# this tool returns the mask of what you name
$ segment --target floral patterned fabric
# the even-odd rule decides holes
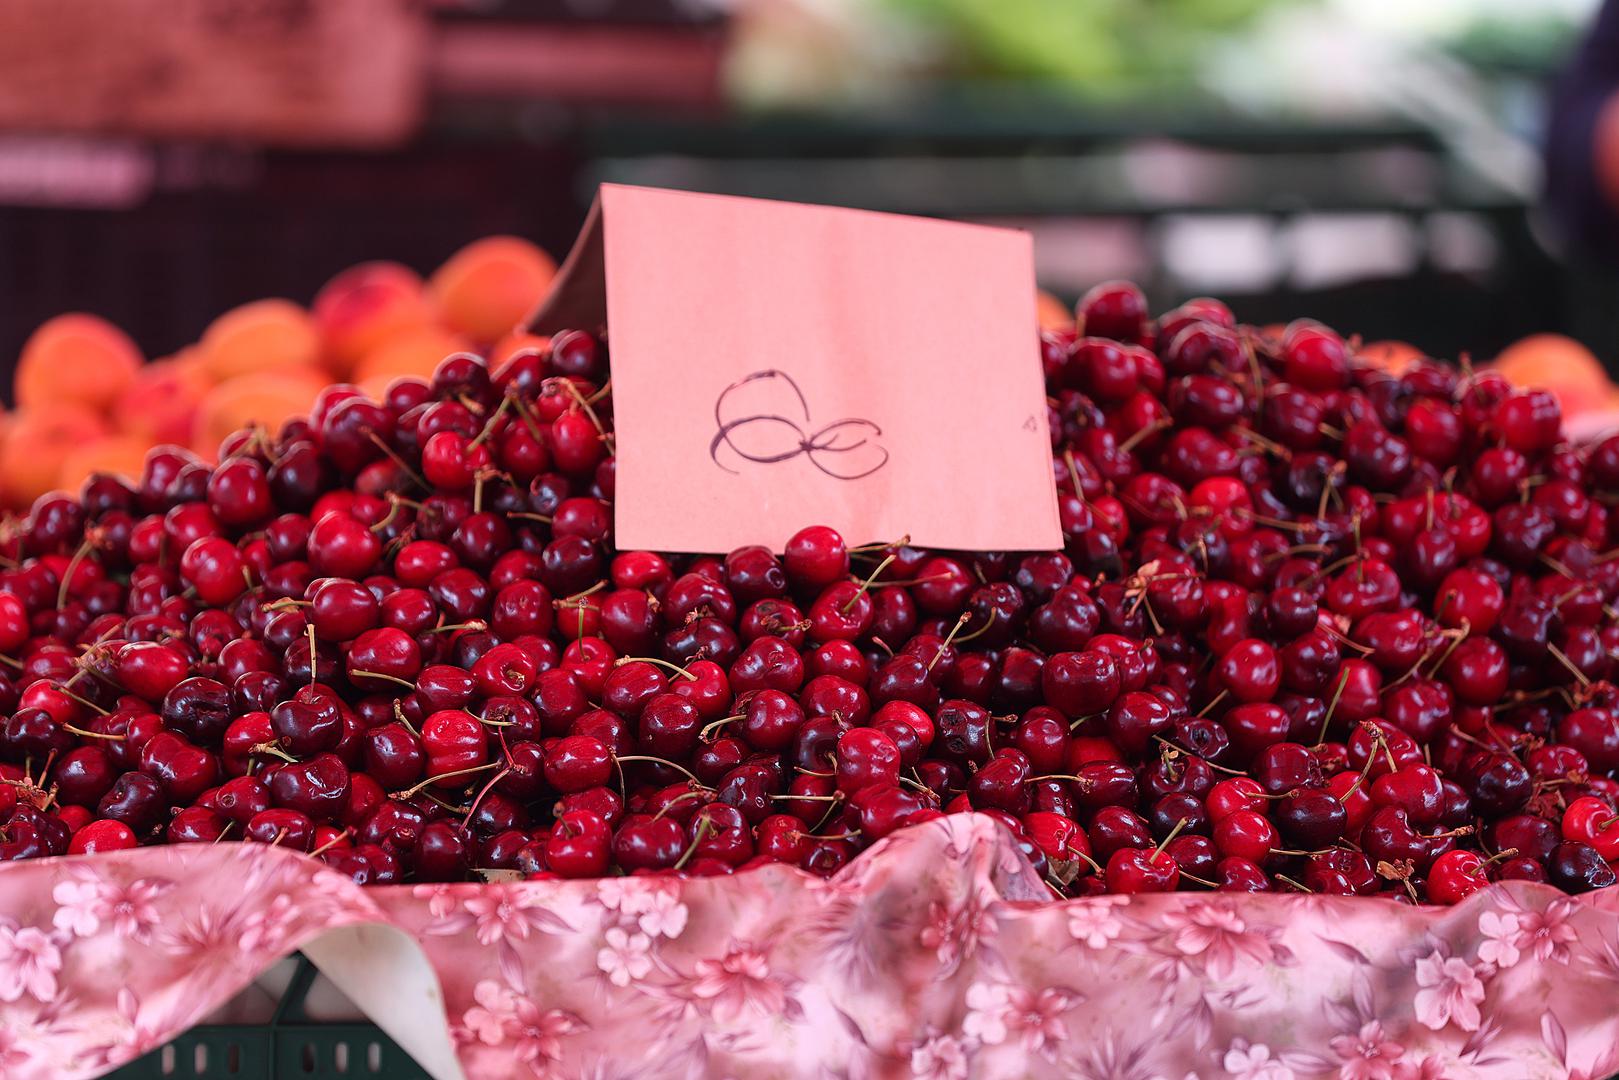
[[[716,879],[623,878],[597,881],[358,888],[312,859],[256,844],[176,847],[13,864],[0,872],[0,1077],[93,1077],[158,1046],[207,1014],[277,959],[338,926],[389,924],[416,939],[441,981],[448,1031],[465,1076],[662,1077],[1075,1077],[1114,1080],[1384,1080],[1602,1078],[1619,1071],[1619,890],[1570,899],[1543,885],[1493,886],[1453,909],[1417,908],[1380,900],[1210,894],[1109,897],[1054,903],[996,823],[955,815],[894,834],[827,882],[781,867]]]

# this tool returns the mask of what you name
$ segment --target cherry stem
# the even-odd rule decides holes
[[[1204,717],[1229,695],[1229,689],[1223,689],[1201,709],[1200,709],[1196,716],[1200,718]]]
[[[256,754],[262,754],[279,758],[287,763],[297,763],[298,759],[274,742],[266,742],[253,745],[249,753]]]
[[[794,794],[788,793],[771,795],[767,797],[774,801],[785,801],[833,802],[840,801],[844,798],[842,792],[824,795],[804,794]]]
[[[79,565],[90,552],[94,545],[94,540],[87,536],[76,550],[64,571],[58,592],[56,608],[59,612],[64,607],[68,597],[73,576]]]
[[[382,680],[402,686],[410,690],[415,690],[415,684],[408,680],[385,673],[354,669],[349,671],[349,677],[360,676]]]
[[[700,798],[711,790],[706,788],[701,790],[689,790],[671,798],[654,814],[652,820],[656,820],[662,817],[675,805],[688,799]]]
[[[1117,450],[1122,454],[1131,452],[1138,445],[1151,436],[1171,426],[1173,422],[1166,417],[1161,417],[1152,423],[1138,430],[1118,445]]]
[[[318,856],[348,839],[352,834],[352,830],[346,826],[342,831],[332,837],[332,838],[309,853],[312,856]]]
[[[686,849],[674,865],[673,869],[678,870],[682,869],[693,856],[701,842],[706,839],[712,828],[710,817],[704,817],[699,821],[693,837]]]
[[[1239,770],[1223,766],[1205,758],[1201,758],[1194,752],[1180,745],[1161,735],[1154,735],[1154,740],[1169,749],[1191,757],[1198,757],[1205,765],[1214,770],[1232,776],[1246,776],[1247,774]]]
[[[897,553],[893,553],[884,558],[866,579],[862,582],[857,590],[840,609],[840,614],[848,615],[863,594],[869,589],[876,578],[891,564],[897,559]]]
[[[408,719],[403,711],[400,700],[396,698],[392,702],[392,709],[395,719],[414,735],[420,738],[420,733]]]
[[[314,626],[311,621],[306,627],[310,654],[310,684],[311,688],[317,683],[318,663],[316,632]]]
[[[1216,889],[1220,886],[1216,883],[1189,873],[1182,869],[1179,874],[1180,877],[1211,889]]]
[[[1158,856],[1163,853],[1168,843],[1172,841],[1188,824],[1188,818],[1183,817],[1177,823],[1155,848],[1148,863],[1155,863]]]
[[[665,668],[691,681],[698,681],[698,677],[683,666],[654,657],[645,657],[623,656],[614,661],[615,668],[634,662],[644,662]]]
[[[491,762],[485,764],[447,772],[428,777],[417,784],[400,792],[394,794],[394,798],[410,798],[422,792],[429,786],[443,780],[474,774],[499,767],[499,763]]]
[[[0,654],[0,662],[19,670],[23,669],[26,666],[24,662],[8,655]]]
[[[71,691],[64,685],[59,685],[55,688],[65,696],[102,716],[110,715],[108,710]]]
[[[431,486],[419,472],[415,469],[390,446],[387,441],[382,438],[373,430],[367,429],[365,433],[367,439],[380,448],[387,457],[404,472],[421,488],[431,490]]]
[[[906,546],[910,540],[910,534],[906,534],[896,541],[871,542],[867,544],[854,546],[847,549],[851,555],[856,554],[894,549]]]
[[[536,442],[543,446],[546,445],[547,440],[540,430],[537,421],[526,402],[522,400],[520,396],[513,394],[512,398],[519,418]]]
[[[1545,646],[1559,662],[1572,673],[1583,689],[1589,687],[1591,680],[1558,646],[1548,641]]]
[[[669,760],[653,756],[643,755],[617,755],[614,759],[617,763],[630,762],[647,762],[667,766],[674,769],[687,777],[695,783],[702,785],[701,780],[684,767]]]
[[[1322,725],[1318,736],[1317,745],[1325,742],[1332,718],[1336,707],[1347,685],[1349,675],[1348,671],[1340,671],[1340,677],[1337,681],[1333,696],[1323,717]]]
[[[744,718],[746,714],[735,714],[730,716],[724,717],[710,723],[702,728],[699,733],[699,738],[705,742],[712,742],[716,736],[713,733],[723,726]]]
[[[125,741],[128,735],[98,732],[82,728],[69,724],[61,724],[64,730],[81,737],[97,738],[112,741]]]
[[[508,396],[503,398],[495,410],[487,417],[480,432],[468,445],[468,450],[475,449],[483,444],[493,432],[497,422],[511,406],[513,399]]]
[[[1063,453],[1067,471],[1074,493],[1082,503],[1086,501],[1083,493],[1082,486],[1075,458],[1071,449],[1065,449]]]
[[[463,827],[467,827],[474,813],[481,802],[498,782],[511,772],[509,765],[495,774],[479,792],[470,805],[462,822]]]
[[[1276,879],[1303,893],[1313,893],[1314,891],[1301,883],[1281,873],[1274,874]]]
[[[971,613],[963,612],[940,645],[927,665],[925,670],[930,673],[948,648],[957,634],[971,618]]]
[[[487,629],[487,624],[481,620],[472,620],[465,623],[442,625],[429,629],[426,633],[446,633],[464,630],[483,631]]]

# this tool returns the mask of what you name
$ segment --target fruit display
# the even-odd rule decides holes
[[[1450,905],[1494,880],[1544,881],[1572,893],[1612,885],[1619,851],[1619,691],[1617,687],[1619,439],[1570,446],[1551,393],[1515,389],[1501,376],[1422,360],[1390,375],[1325,326],[1302,320],[1274,333],[1241,326],[1218,300],[1194,300],[1153,320],[1135,286],[1109,282],[1082,298],[1075,327],[1041,334],[1064,551],[948,553],[806,526],[783,545],[688,557],[614,548],[613,404],[607,344],[582,330],[519,346],[494,362],[460,351],[372,390],[345,382],[319,390],[307,415],[225,433],[214,463],[173,444],[149,451],[136,481],[95,472],[75,494],[45,493],[0,536],[0,857],[10,859],[228,840],[304,850],[361,884],[634,874],[718,875],[781,862],[829,876],[876,839],[943,814],[972,811],[1001,822],[1056,896],[1199,890],[1375,895]],[[362,333],[294,335],[239,312],[204,335],[211,361],[250,378],[260,353],[375,355]],[[497,337],[512,306],[467,311],[469,336]]]
[[[506,334],[546,292],[557,266],[546,252],[515,236],[490,236],[464,246],[426,279],[396,262],[369,262],[344,270],[319,289],[308,309],[287,299],[264,299],[226,311],[207,327],[197,343],[145,364],[140,348],[118,328],[93,314],[69,313],[47,321],[25,342],[14,377],[15,412],[0,419],[0,506],[25,510],[41,493],[58,488],[73,490],[94,471],[139,476],[146,452],[155,444],[174,443],[212,460],[224,436],[251,421],[275,427],[292,416],[307,414],[318,392],[334,382],[352,382],[380,397],[390,380],[405,375],[429,376],[446,354],[478,345],[494,360],[534,340]]]

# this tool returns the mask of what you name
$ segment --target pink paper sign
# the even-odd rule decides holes
[[[616,535],[620,548],[719,553],[749,543],[779,549],[806,524],[830,524],[852,544],[909,537],[917,545],[970,550],[1035,550],[1061,547],[1037,338],[1031,238],[1020,231],[852,210],[605,184],[556,291],[533,322],[539,332],[607,323],[617,430]]]

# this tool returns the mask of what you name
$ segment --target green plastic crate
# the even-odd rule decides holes
[[[373,1076],[386,1080],[428,1080],[428,1074],[386,1034],[372,1024],[311,1022],[303,1004],[318,971],[307,958],[299,956],[296,971],[268,1025],[198,1025],[164,1046],[109,1074],[115,1080],[360,1080]]]

